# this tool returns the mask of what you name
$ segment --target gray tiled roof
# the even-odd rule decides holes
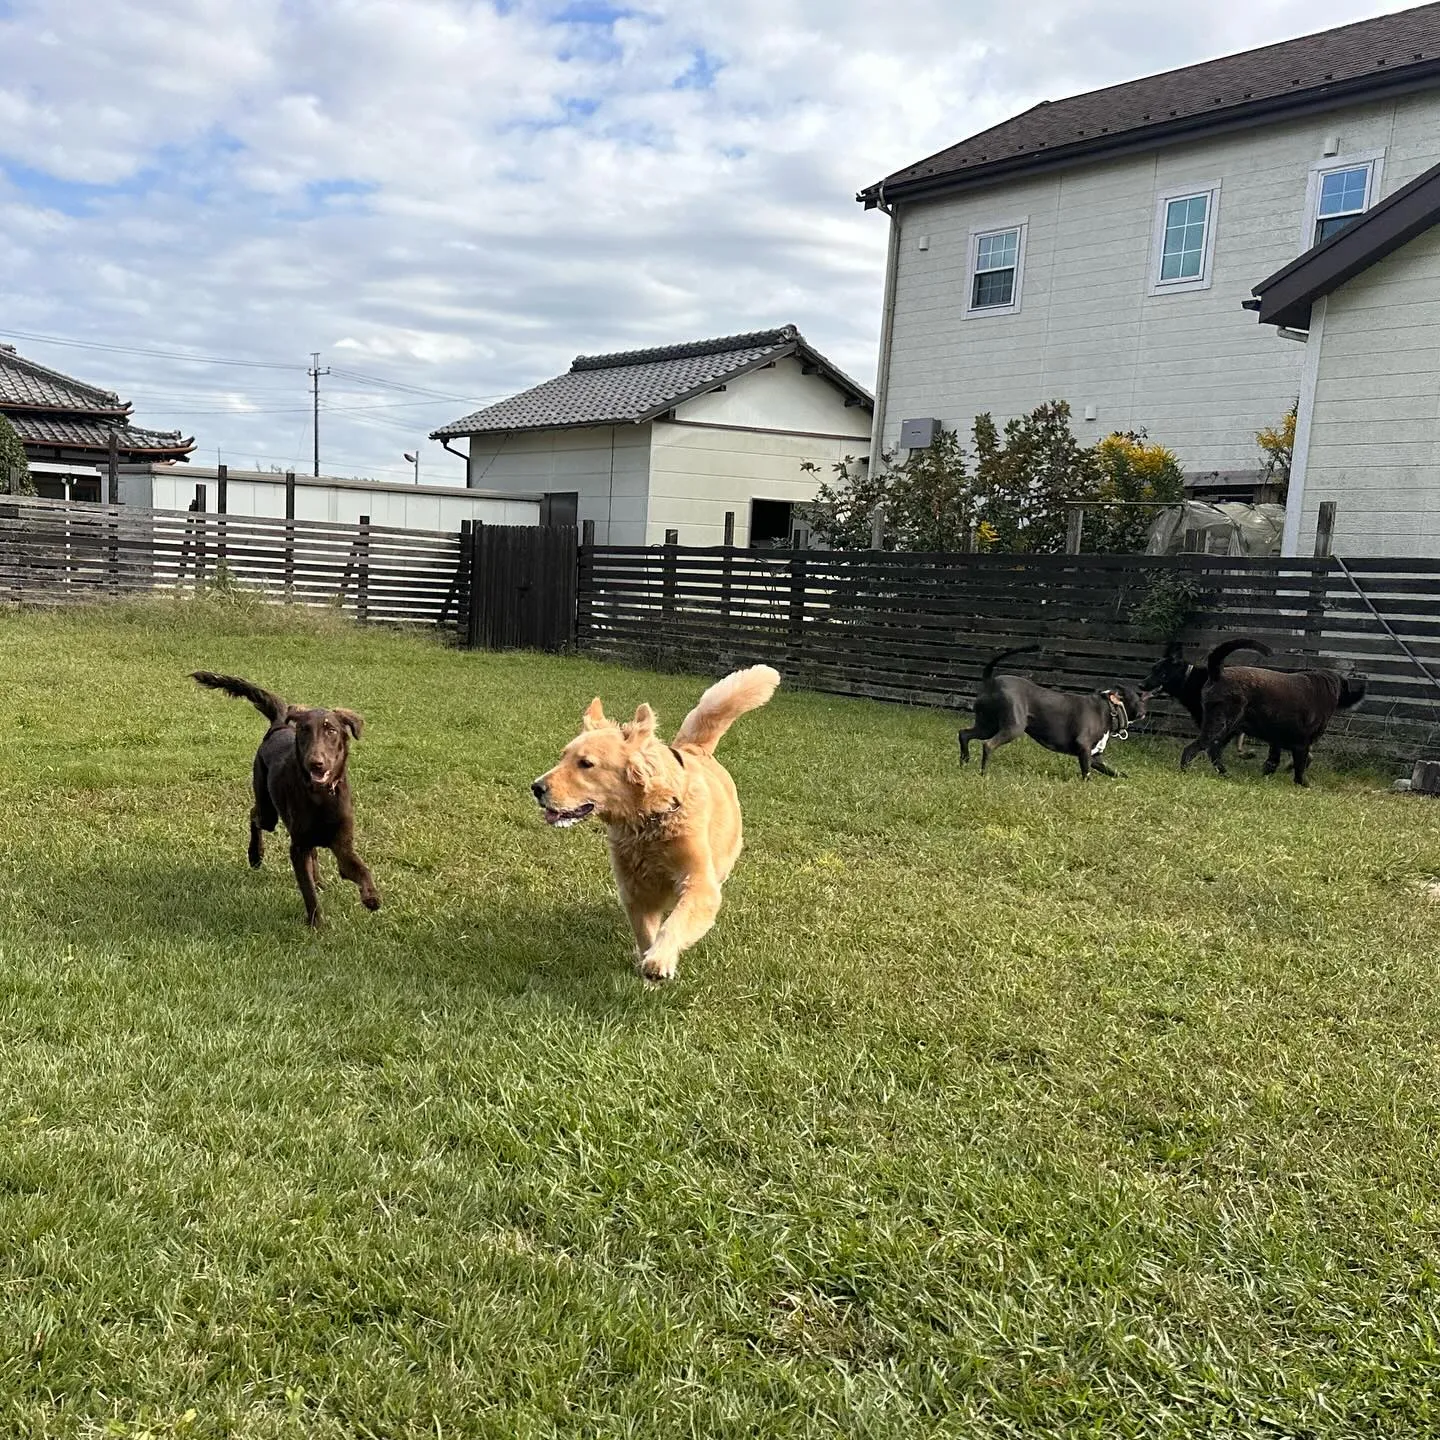
[[[1052,102],[1043,102],[1015,117],[896,172],[860,193],[859,200],[873,205],[881,196],[900,198],[906,190],[941,189],[949,183],[979,183],[983,176],[1008,174],[1068,158],[1085,158],[1154,136],[1155,142],[1198,125],[1274,113],[1277,108],[1342,100],[1375,89],[1422,82],[1430,75],[1440,87],[1440,2],[1427,5]]]
[[[194,449],[194,441],[176,432],[157,432],[130,425],[128,417],[131,407],[113,392],[92,386],[20,356],[11,345],[0,344],[0,409],[26,446],[108,451],[111,432],[117,433],[122,456],[128,459],[155,458],[183,458]]]
[[[125,414],[129,409],[116,394],[88,385],[22,357],[11,346],[0,344],[0,407],[12,406],[105,414]]]
[[[179,432],[154,432],[113,420],[50,416],[21,411],[8,413],[7,418],[23,443],[29,445],[107,451],[112,430],[118,437],[121,454],[149,458],[158,453],[168,456],[184,456],[194,448],[193,440],[183,438]]]
[[[436,439],[486,433],[645,422],[662,414],[680,402],[784,356],[797,354],[849,395],[869,406],[872,396],[810,347],[794,326],[666,347],[576,358],[568,372],[436,430],[431,437]]]

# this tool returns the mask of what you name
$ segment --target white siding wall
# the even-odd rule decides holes
[[[1321,336],[1313,418],[1303,490],[1299,554],[1312,554],[1319,503],[1331,499],[1337,504],[1334,548],[1339,555],[1440,557],[1440,228],[1424,234],[1328,297]]]
[[[736,513],[736,545],[749,544],[750,501],[757,498],[801,503],[813,499],[820,480],[833,478],[829,468],[843,457],[868,455],[871,412],[867,406],[845,406],[843,395],[820,376],[803,374],[801,363],[791,357],[732,381],[724,391],[702,396],[677,408],[676,423],[654,422],[646,544],[662,544],[666,529],[677,529],[682,545],[723,544],[725,511]],[[799,467],[807,459],[820,466],[821,475],[808,474]]]
[[[595,521],[597,544],[645,544],[649,466],[650,426],[633,424],[470,437],[469,485],[483,490],[531,494],[553,492],[579,492],[578,519]]]
[[[448,493],[436,493],[440,487],[350,486],[297,476],[295,512],[297,519],[354,524],[366,513],[374,525],[408,529],[458,531],[464,519],[492,524],[532,525],[538,523],[539,501],[474,494],[456,486]],[[214,512],[219,504],[215,473],[179,468],[174,471],[121,473],[121,501],[166,510],[185,510],[193,500],[197,483],[205,485],[207,510]],[[227,484],[227,512],[236,516],[285,517],[285,489],[282,476],[231,474]]]
[[[1141,428],[1175,450],[1190,471],[1255,469],[1260,462],[1253,432],[1278,421],[1298,395],[1304,348],[1282,339],[1239,307],[1256,283],[1299,254],[1309,166],[1322,159],[1325,137],[1338,136],[1340,156],[1384,149],[1382,194],[1390,193],[1434,162],[1440,152],[1440,97],[1421,96],[1333,113],[1010,183],[902,209],[884,446],[891,449],[904,418],[935,416],[966,434],[976,413],[990,411],[1000,423],[1052,398],[1071,401],[1077,434],[1087,442],[1117,429]],[[1212,287],[1204,291],[1149,295],[1156,196],[1179,187],[1219,181]],[[970,231],[1028,217],[1021,311],[1013,315],[963,319]],[[1093,424],[1081,418],[1091,403],[1098,412]]]

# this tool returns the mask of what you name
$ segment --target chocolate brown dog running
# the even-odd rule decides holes
[[[1201,694],[1203,712],[1199,736],[1183,749],[1180,765],[1183,771],[1203,749],[1220,775],[1226,773],[1220,756],[1229,740],[1239,731],[1269,744],[1269,754],[1261,772],[1268,777],[1278,768],[1283,750],[1292,753],[1294,784],[1305,787],[1311,750],[1337,711],[1358,705],[1366,694],[1367,678],[1360,674],[1343,674],[1327,669],[1284,671],[1248,666],[1227,666],[1224,661],[1236,650],[1247,649],[1269,656],[1269,647],[1254,639],[1236,638],[1214,647],[1206,660],[1207,679]]]
[[[334,853],[341,876],[356,883],[366,909],[378,910],[381,900],[371,872],[355,851],[353,805],[347,774],[349,740],[360,736],[364,721],[351,710],[298,707],[244,679],[198,670],[192,677],[202,685],[250,701],[271,724],[256,753],[253,766],[254,807],[250,815],[249,864],[259,869],[264,853],[263,831],[273,831],[282,819],[290,836],[290,858],[306,908],[308,925],[319,927],[317,847],[327,847]]]

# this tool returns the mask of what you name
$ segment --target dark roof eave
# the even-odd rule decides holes
[[[1251,293],[1259,299],[1258,322],[1288,329],[1309,329],[1313,301],[1326,296],[1440,222],[1440,164],[1436,164],[1364,214],[1359,220],[1307,251],[1256,285]]]
[[[565,430],[642,424],[654,417],[649,414],[606,418],[587,418],[578,420],[517,424],[502,424],[461,428],[450,425],[429,434],[431,440],[459,439],[482,435],[516,434],[556,430]]]
[[[868,209],[895,202],[921,200],[986,186],[1014,177],[1064,168],[1089,160],[1099,160],[1152,149],[1171,143],[1251,127],[1257,120],[1319,113],[1360,101],[1387,98],[1432,88],[1440,73],[1440,58],[1385,73],[1383,82],[1372,74],[1290,94],[1276,96],[1087,139],[949,171],[902,180],[887,178],[858,192],[855,200]]]

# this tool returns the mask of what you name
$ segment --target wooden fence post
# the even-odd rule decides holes
[[[677,553],[678,543],[678,530],[668,529],[665,533],[665,541],[663,550],[662,613],[664,620],[669,621],[673,619],[676,602],[678,559]]]
[[[358,555],[357,619],[362,624],[368,621],[368,585],[369,581],[370,517],[367,513],[359,516],[360,533],[357,541]]]
[[[217,512],[220,518],[218,522],[217,568],[224,568],[227,562],[227,529],[225,517],[228,513],[228,466],[221,462],[217,467]]]
[[[1068,507],[1065,553],[1069,555],[1077,555],[1081,553],[1084,519],[1084,511],[1083,506],[1075,504]]]
[[[112,429],[109,434],[108,459],[108,504],[113,505],[119,504],[119,445],[117,433]]]
[[[285,471],[285,521],[284,582],[285,601],[292,604],[294,597],[295,573],[295,534],[296,482],[295,471]]]
[[[1337,507],[1335,501],[1322,501],[1319,507],[1314,553],[1315,559],[1327,559],[1333,554],[1333,537]]]
[[[197,484],[191,508],[196,517],[192,523],[195,534],[195,563],[194,576],[197,589],[203,581],[206,561],[206,550],[205,517],[207,501],[206,488],[203,484]]]
[[[877,551],[884,550],[885,516],[885,508],[883,504],[877,506],[872,515],[871,524],[871,541],[870,548]]]
[[[481,569],[483,523],[477,520],[473,524],[469,536],[468,583],[468,604],[465,622],[465,648],[479,648],[482,614],[482,595],[483,579]]]
[[[724,515],[724,541],[725,553],[722,562],[721,593],[721,615],[722,623],[728,623],[731,615],[734,561],[735,512],[727,511]]]
[[[792,553],[789,563],[790,574],[787,637],[787,665],[793,675],[798,677],[802,665],[804,642],[805,601],[807,584],[807,559],[805,553],[796,551]]]
[[[595,543],[595,523],[593,519],[587,519],[581,522],[580,537],[580,544],[587,549],[592,548]]]

